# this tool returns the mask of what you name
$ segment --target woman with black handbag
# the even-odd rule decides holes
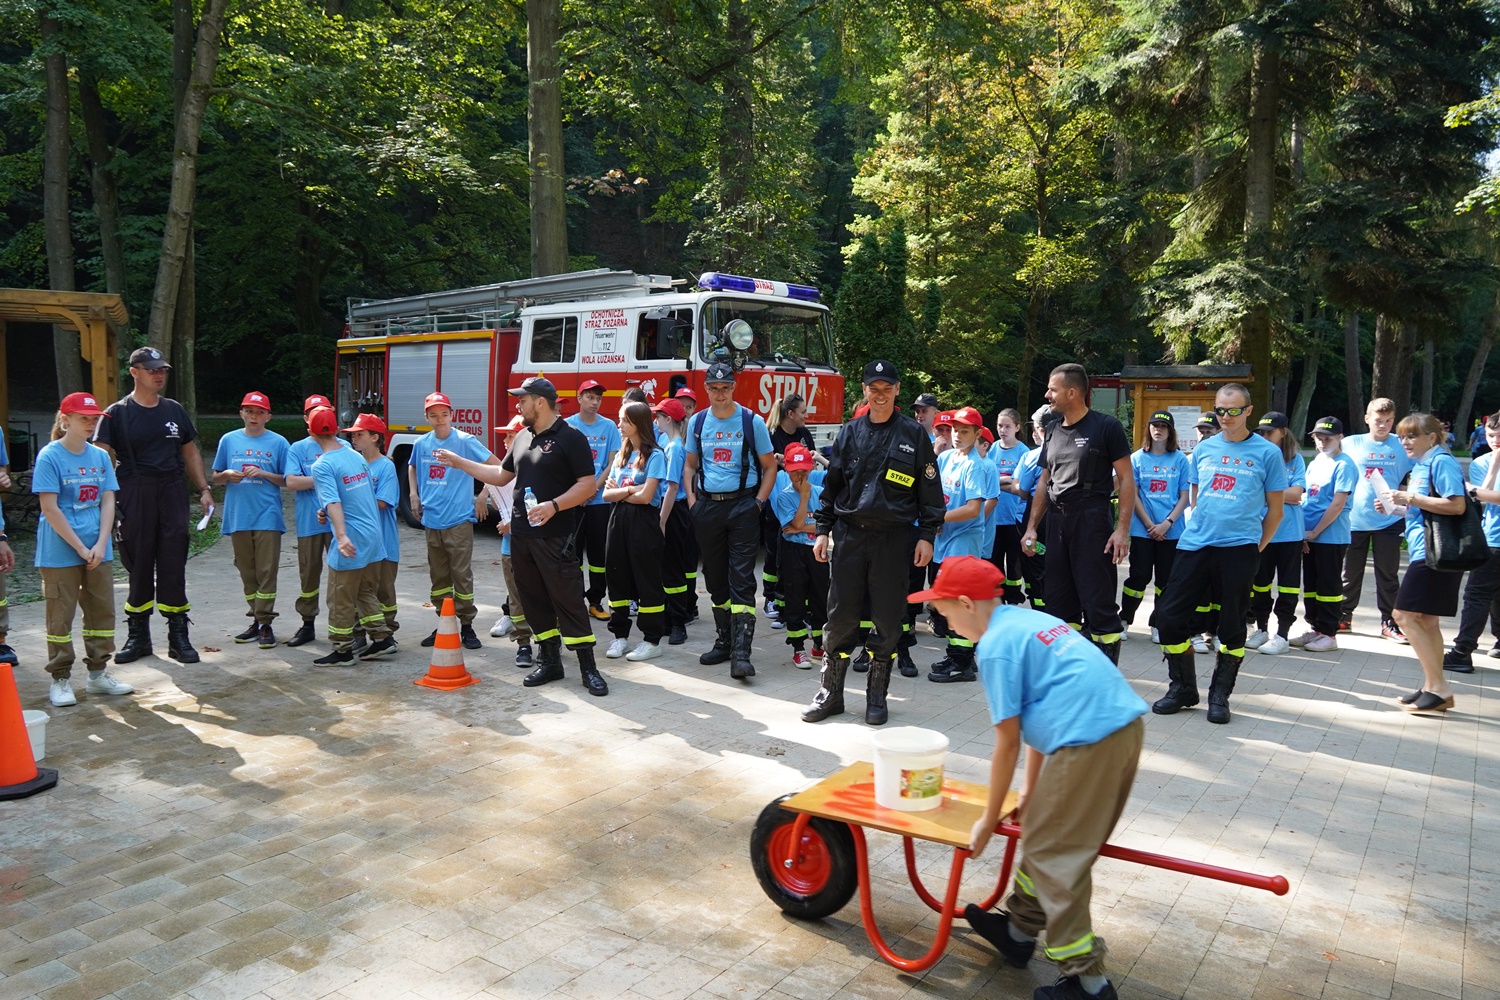
[[[1437,518],[1458,518],[1465,514],[1468,504],[1463,473],[1457,460],[1440,444],[1446,437],[1441,423],[1428,413],[1406,415],[1397,425],[1397,436],[1409,456],[1415,461],[1404,489],[1387,490],[1379,499],[1389,509],[1405,508],[1405,534],[1410,562],[1399,589],[1394,614],[1422,666],[1423,685],[1399,700],[1408,712],[1443,712],[1455,707],[1455,699],[1443,671],[1443,639],[1439,629],[1439,617],[1456,615],[1462,572],[1438,569],[1435,534],[1448,532],[1454,525],[1438,523]]]

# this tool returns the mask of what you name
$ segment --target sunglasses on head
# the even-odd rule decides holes
[[[1245,413],[1249,408],[1249,406],[1230,407],[1221,407],[1215,406],[1213,412],[1220,417],[1238,417]]]

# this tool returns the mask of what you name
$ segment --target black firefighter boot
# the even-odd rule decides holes
[[[1096,647],[1118,667],[1122,643],[1117,639],[1112,642],[1103,642],[1097,637],[1090,636],[1090,639]]]
[[[199,653],[194,647],[188,631],[189,619],[186,612],[174,612],[166,614],[168,625],[168,657],[186,664],[198,663],[200,659]]]
[[[731,649],[731,616],[728,608],[713,608],[716,633],[715,645],[700,656],[700,665],[714,665],[722,663],[730,659]]]
[[[1152,713],[1166,715],[1174,714],[1182,709],[1196,706],[1199,702],[1194,652],[1190,646],[1181,652],[1164,652],[1169,678],[1169,686],[1166,694],[1152,705]]]
[[[115,663],[128,663],[153,654],[153,649],[150,629],[151,611],[127,612],[128,636],[124,646],[114,655]]]
[[[578,646],[575,651],[578,658],[583,685],[590,695],[602,697],[608,694],[608,687],[605,680],[598,670],[595,659],[595,651],[592,645]]]
[[[751,614],[737,614],[732,617],[731,665],[730,674],[733,679],[747,679],[755,675],[755,669],[750,659],[755,626],[755,616]]]
[[[554,681],[563,679],[565,675],[561,660],[561,637],[555,636],[539,642],[536,654],[537,666],[523,679],[523,687],[536,687]]]
[[[1207,718],[1210,723],[1219,724],[1227,724],[1231,717],[1228,705],[1228,697],[1233,691],[1242,662],[1242,658],[1221,650],[1217,655],[1217,661],[1209,688]]]
[[[802,714],[802,719],[807,722],[816,722],[844,713],[844,680],[851,661],[848,653],[836,653],[829,651],[825,657],[820,677],[821,686],[811,705]]]
[[[885,724],[888,720],[887,697],[888,688],[895,659],[895,653],[888,656],[872,656],[867,679],[866,698],[866,706],[864,720],[867,725],[878,726]]]

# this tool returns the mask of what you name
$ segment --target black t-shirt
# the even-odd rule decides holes
[[[816,452],[815,444],[810,431],[804,426],[794,433],[789,433],[783,430],[778,426],[770,431],[770,439],[773,452],[778,455],[784,455],[787,445],[793,442],[798,442],[802,444],[810,451]]]
[[[515,473],[511,529],[513,534],[537,537],[555,537],[571,534],[575,528],[578,509],[566,509],[556,514],[544,525],[533,528],[526,516],[524,497],[528,487],[543,504],[562,496],[582,478],[594,478],[595,474],[591,447],[585,435],[559,417],[540,435],[527,427],[518,432],[511,448],[502,463],[502,469]]]
[[[99,421],[95,440],[113,449],[118,462],[118,476],[125,477],[137,474],[181,474],[184,469],[182,446],[197,439],[197,432],[185,408],[172,398],[159,397],[156,407],[147,407],[140,404],[131,395],[110,405],[105,411],[107,416]]]
[[[1114,489],[1112,475],[1113,463],[1132,454],[1129,441],[1121,423],[1113,416],[1090,410],[1076,424],[1069,426],[1059,421],[1052,425],[1044,440],[1041,464],[1050,474],[1047,494],[1049,501],[1064,504],[1081,502],[1091,498],[1108,500]]]

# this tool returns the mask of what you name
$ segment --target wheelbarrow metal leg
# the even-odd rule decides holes
[[[967,849],[955,849],[945,899],[940,906],[933,907],[940,915],[936,936],[928,952],[919,958],[905,959],[894,952],[880,934],[873,911],[867,851],[863,828],[855,824],[849,824],[854,840],[858,869],[861,915],[869,940],[879,955],[889,964],[903,971],[911,973],[924,971],[937,963],[943,956],[949,939],[965,861],[971,855]],[[912,857],[910,839],[907,840],[908,859]]]

